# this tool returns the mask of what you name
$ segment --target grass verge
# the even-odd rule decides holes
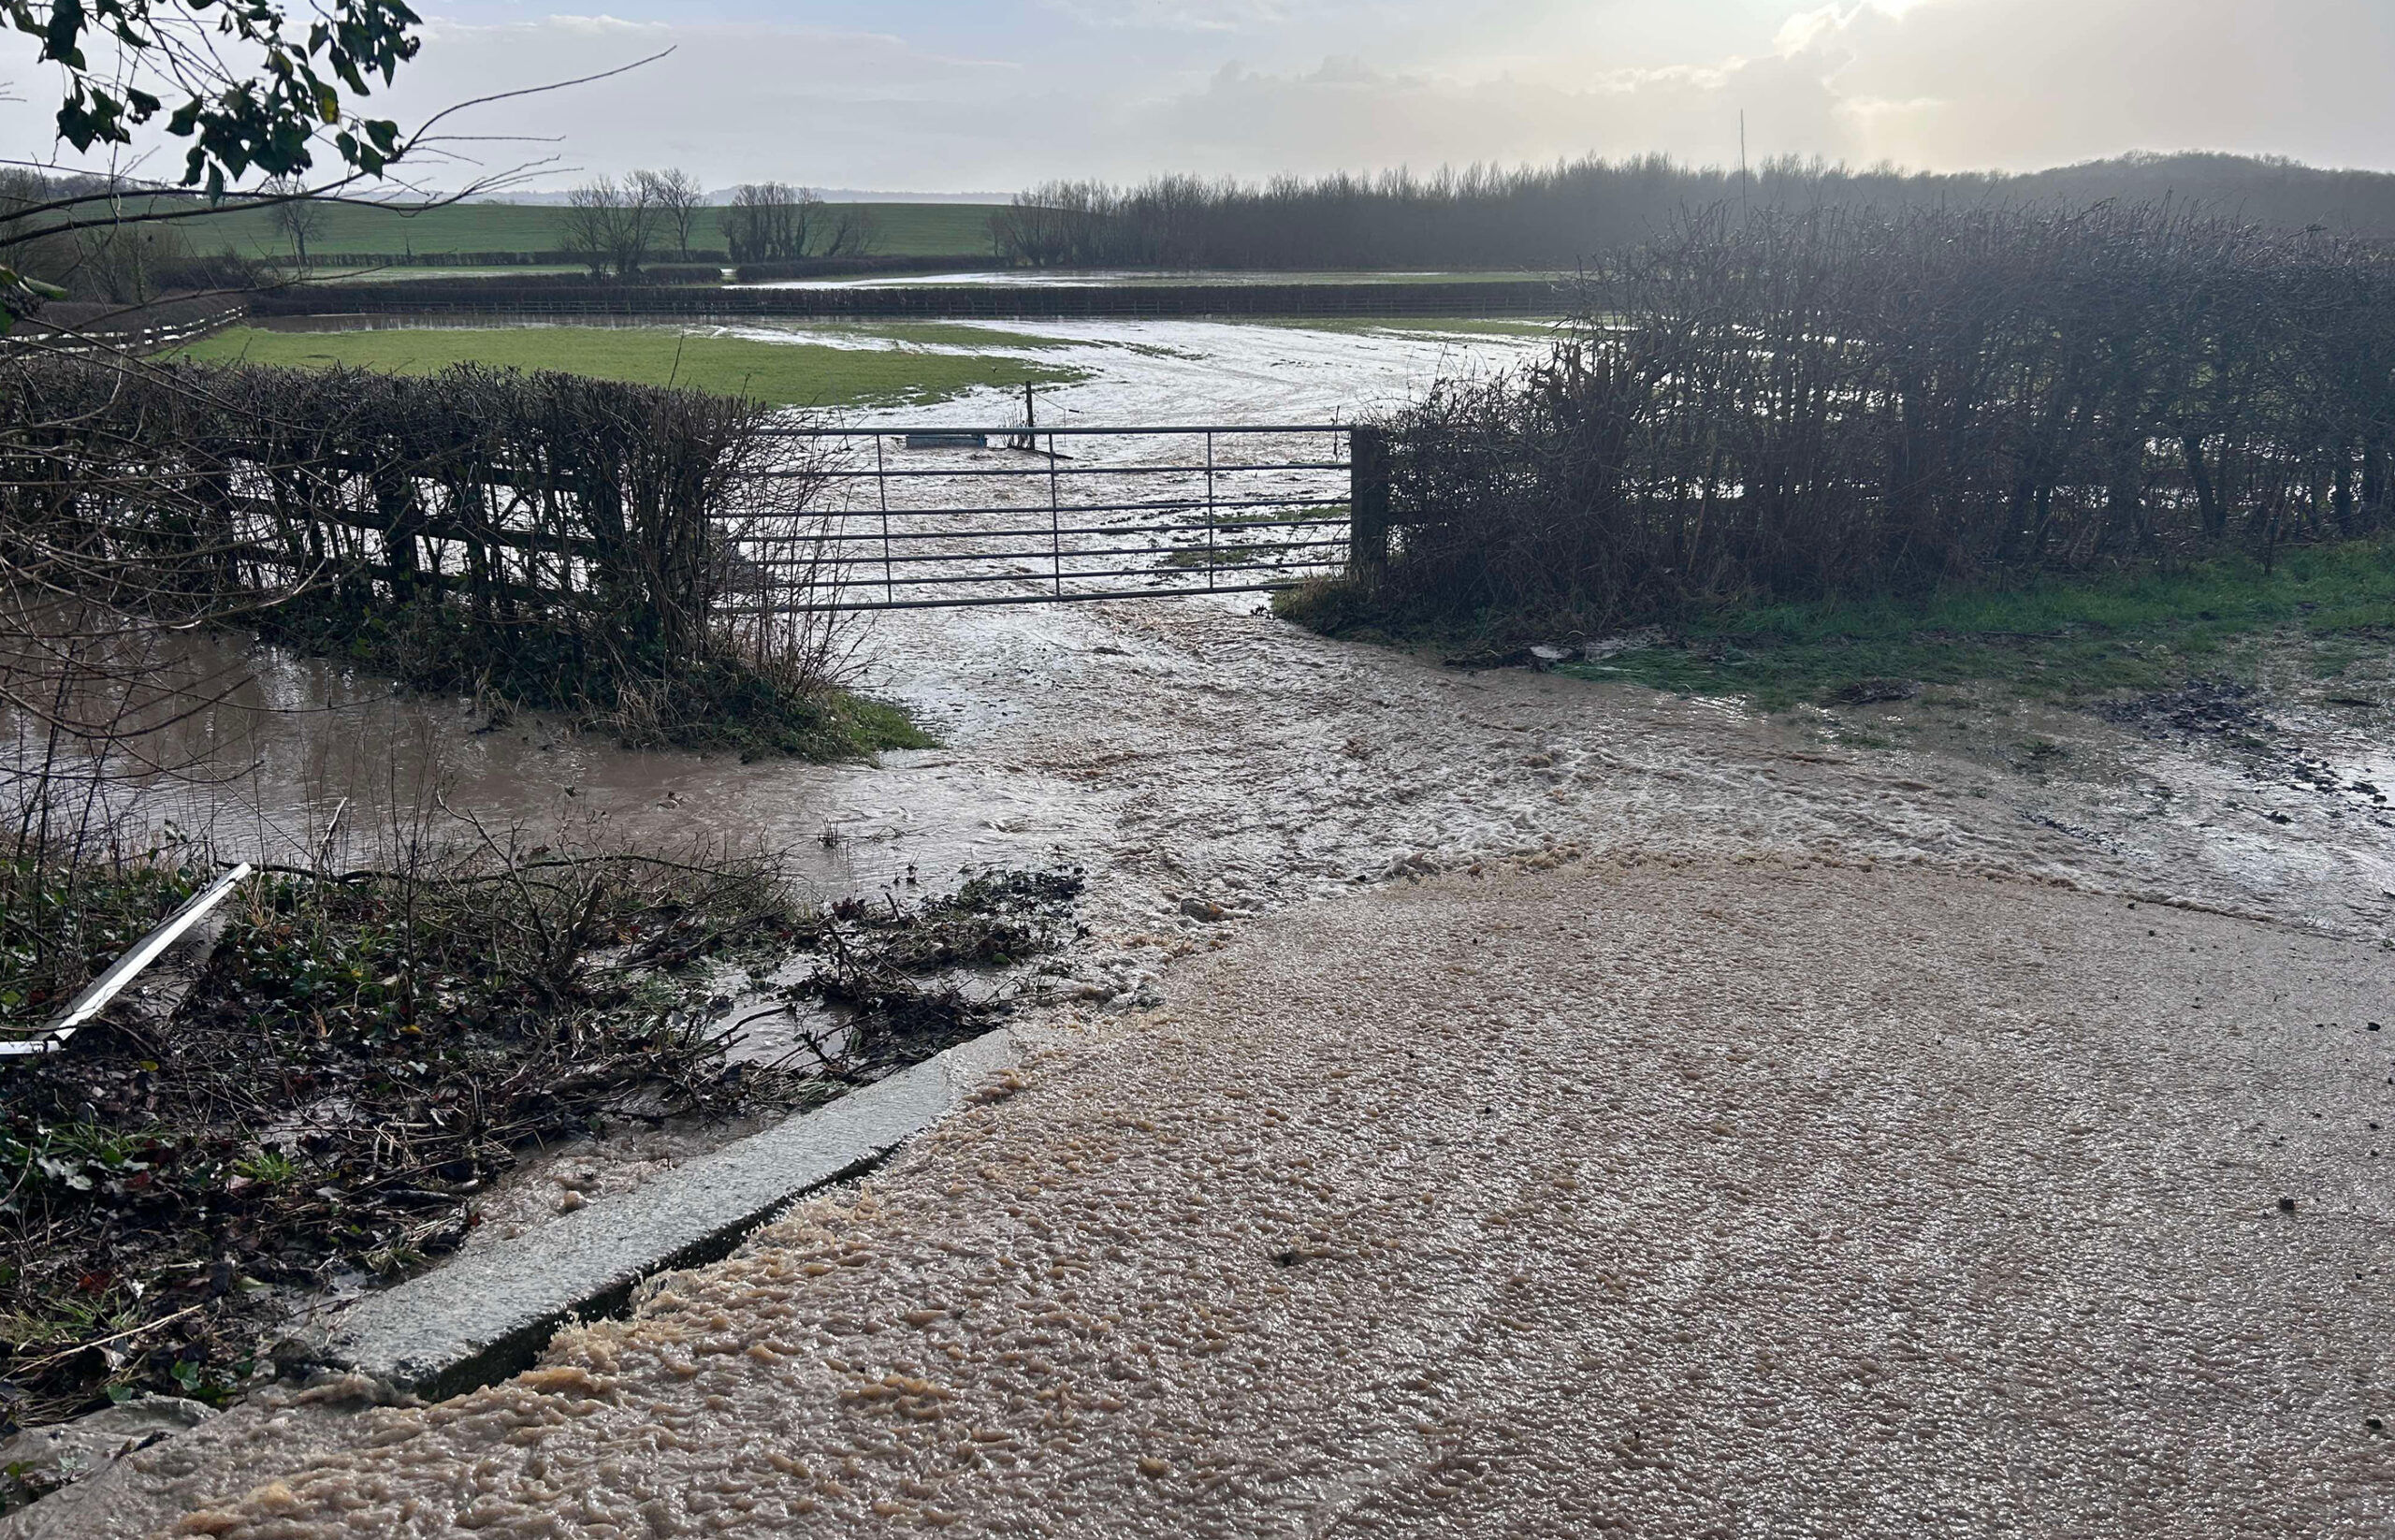
[[[2243,557],[2223,558],[2171,574],[2046,579],[1913,598],[1883,597],[1759,606],[1712,615],[1657,629],[1655,641],[1589,661],[1562,663],[1557,672],[1684,693],[1746,697],[1767,710],[1852,696],[1883,680],[1936,685],[1991,682],[2027,696],[2065,700],[2164,688],[2236,664],[2248,646],[2281,637],[2307,647],[2315,677],[2339,677],[2373,659],[2384,663],[2395,632],[2395,544],[2373,540],[2289,549],[2270,571]],[[1284,595],[1278,607],[1285,617],[1328,633],[1446,650],[1496,662],[1491,642],[1511,636],[1500,617],[1435,632],[1388,625],[1358,589],[1336,583]]]
[[[1012,357],[927,352],[909,347],[859,348],[797,341],[773,342],[685,331],[675,327],[592,327],[528,326],[498,327],[406,327],[346,332],[283,331],[238,326],[161,356],[218,364],[240,362],[299,369],[350,365],[399,374],[429,374],[460,362],[527,370],[553,370],[646,385],[693,388],[776,404],[825,408],[934,404],[981,388],[1049,387],[1083,381],[1086,371]]]

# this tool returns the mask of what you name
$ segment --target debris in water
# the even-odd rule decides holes
[[[1923,687],[1917,682],[1894,677],[1868,677],[1854,681],[1834,691],[1833,698],[1843,705],[1861,705],[1912,700],[1920,695]]]

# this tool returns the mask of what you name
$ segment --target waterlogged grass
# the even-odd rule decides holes
[[[1554,339],[1563,323],[1559,319],[1451,316],[1447,317],[1298,317],[1268,319],[1251,323],[1277,327],[1348,335],[1396,336],[1426,334],[1544,340]]]
[[[760,668],[729,654],[673,661],[630,659],[565,631],[525,623],[494,631],[456,607],[439,603],[356,606],[338,594],[306,595],[260,615],[261,635],[302,650],[352,661],[421,690],[472,690],[501,703],[569,713],[588,728],[613,734],[627,747],[736,752],[744,761],[782,755],[823,763],[864,757],[883,749],[936,747],[901,708],[774,668]]]
[[[2395,644],[2395,545],[2374,541],[2300,549],[2285,554],[2271,572],[2245,559],[2223,559],[2178,574],[2040,582],[2017,588],[1964,591],[1914,600],[1889,599],[1777,605],[1727,614],[1680,628],[1665,644],[1623,652],[1604,661],[1566,664],[1559,672],[1686,693],[1744,696],[1769,709],[1834,698],[1867,680],[1898,679],[1931,685],[1995,682],[2025,695],[2063,700],[2164,688],[2197,674],[2234,669],[2266,639],[2308,648],[2315,676],[2337,679],[2374,660],[2384,664]]]
[[[932,404],[954,399],[975,389],[1062,385],[1087,378],[1081,370],[1005,356],[928,352],[901,347],[870,349],[687,333],[667,327],[515,327],[480,328],[424,327],[347,332],[300,332],[236,327],[170,354],[170,357],[299,368],[350,365],[405,374],[428,374],[462,362],[529,370],[547,370],[649,385],[677,385],[783,405],[838,407]],[[982,346],[1015,345],[990,339],[977,339]]]
[[[849,336],[901,344],[973,349],[998,348],[1027,350],[1068,349],[1106,345],[1093,340],[1034,335],[967,322],[939,321],[903,321],[895,322],[837,322],[807,325],[806,331],[818,334]]]

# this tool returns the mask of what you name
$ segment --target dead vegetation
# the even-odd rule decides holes
[[[714,1119],[823,1102],[988,1028],[1012,1007],[1003,989],[969,981],[1053,948],[1068,935],[1078,875],[992,874],[923,903],[805,905],[773,859],[709,848],[674,854],[559,849],[466,823],[387,870],[261,873],[238,891],[210,962],[178,1009],[155,1021],[115,1007],[62,1052],[0,1068],[0,1391],[7,1422],[46,1422],[136,1389],[225,1400],[262,1373],[294,1300],[337,1284],[401,1277],[463,1242],[488,1185],[530,1151],[623,1120]],[[47,926],[51,943],[6,979],[6,1027],[32,1025],[214,869],[155,851],[81,876],[72,911],[35,893],[57,868],[23,861],[3,869],[12,938]],[[735,1058],[732,1047],[762,1011],[734,1011],[732,978],[800,955],[819,962],[764,1011],[806,1013],[813,1031],[778,1064]]]
[[[20,351],[0,358],[0,548],[21,587],[176,625],[243,619],[272,637],[385,669],[414,686],[486,691],[600,719],[636,741],[777,748],[827,758],[907,735],[896,714],[849,700],[836,689],[849,645],[830,617],[812,606],[837,575],[815,507],[829,468],[815,442],[774,433],[765,406],[704,393],[462,366],[422,380],[357,370],[298,370],[60,358]]]

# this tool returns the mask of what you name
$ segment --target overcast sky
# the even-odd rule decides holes
[[[491,166],[554,153],[564,163],[538,182],[561,186],[578,170],[679,164],[713,186],[766,176],[829,186],[930,191],[1008,190],[1052,176],[1134,178],[1163,169],[1241,175],[1662,151],[1694,162],[1733,162],[1742,108],[1755,157],[1785,152],[1930,167],[2033,167],[2140,149],[2203,148],[2283,153],[2320,164],[2395,168],[2395,0],[1853,0],[1809,8],[1785,0],[614,0],[603,16],[566,16],[540,0],[415,0],[428,22],[426,46],[392,100],[403,119],[444,102],[608,67],[671,46],[674,55],[625,78],[484,110],[465,121],[475,133],[557,135],[555,147],[488,145],[477,152]],[[0,41],[0,74],[28,101],[0,109],[0,130],[33,151],[54,104],[29,65],[28,39]]]

